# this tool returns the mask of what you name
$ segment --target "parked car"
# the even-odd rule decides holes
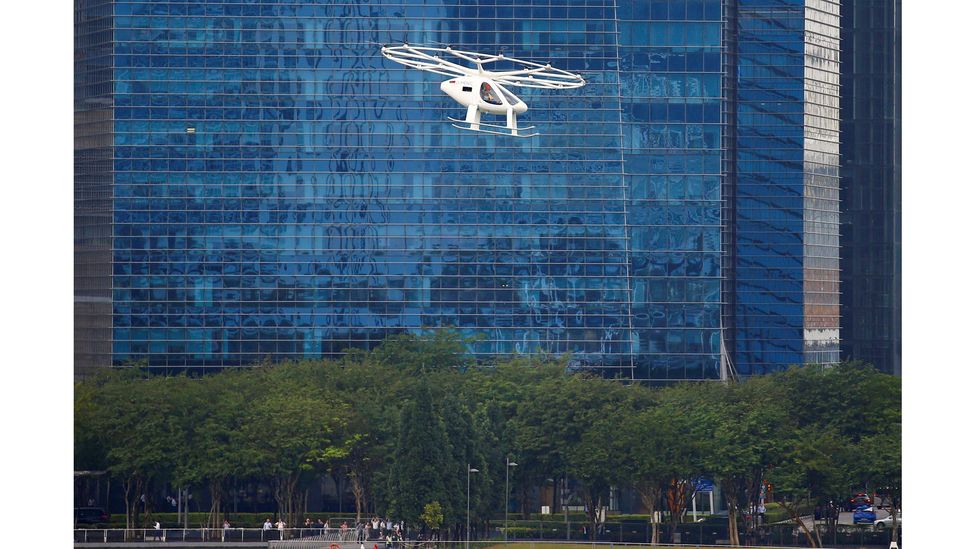
[[[863,504],[855,507],[853,514],[853,524],[873,524],[878,519],[873,506]]]
[[[78,525],[85,525],[106,524],[109,522],[110,516],[104,509],[97,507],[81,507],[74,510],[75,524]]]
[[[889,514],[888,516],[882,519],[877,519],[874,523],[875,529],[881,530],[891,528],[893,524],[893,515]],[[898,523],[899,527],[902,525],[902,519],[900,511],[898,514]]]
[[[874,502],[873,497],[865,493],[858,493],[848,500],[848,510],[851,511],[855,510],[858,506],[865,505],[873,506]]]

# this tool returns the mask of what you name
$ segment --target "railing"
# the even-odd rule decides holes
[[[333,545],[339,545],[341,549],[359,549],[355,530],[304,528],[267,529],[259,528],[233,528],[219,529],[197,528],[164,528],[160,529],[76,529],[73,540],[77,543],[100,543],[134,541],[263,543],[293,540],[303,540],[302,547],[336,549]],[[509,530],[509,542],[519,542],[522,549],[527,545],[545,549],[547,544],[560,542],[605,547],[647,546],[651,540],[650,524],[642,523],[605,523],[592,541],[582,530],[581,524],[540,521],[535,528],[527,528],[524,521]],[[699,547],[727,547],[730,539],[727,527],[703,523],[685,523],[672,532],[668,524],[659,524],[659,546],[664,547],[672,542]],[[366,540],[366,548],[371,549],[374,543],[381,549],[476,549],[503,545],[501,527],[486,533],[472,530],[470,546],[464,547],[464,541],[421,541],[411,540],[386,544],[384,540],[373,537]],[[776,524],[738,533],[743,546],[762,547],[802,547],[808,545],[805,536],[793,525]],[[818,524],[824,546],[888,547],[889,531],[861,527],[839,526],[832,531]]]
[[[593,524],[587,523],[550,520],[534,521],[510,521],[507,540],[523,540],[585,542],[591,541]],[[684,544],[727,545],[731,539],[726,520],[719,523],[714,521],[683,523],[673,528],[670,523],[658,523],[658,541],[663,542],[679,541]],[[871,525],[859,525],[841,524],[832,529],[823,524],[816,525],[824,544],[840,546],[847,545],[888,548],[891,530],[875,528]],[[785,522],[772,524],[765,524],[749,528],[741,522],[738,534],[741,543],[756,546],[807,546],[806,536],[795,524]],[[653,526],[644,520],[627,520],[619,522],[609,522],[599,525],[592,542],[622,544],[631,543],[646,544],[652,541]],[[500,528],[486,536],[472,528],[471,540],[504,538],[504,530]]]
[[[355,531],[350,529],[344,533],[337,529],[301,528],[268,529],[260,528],[203,528],[109,529],[74,529],[74,543],[100,543],[142,541],[177,542],[247,542],[264,543],[292,539],[308,539],[329,544],[355,541]]]
[[[663,549],[667,548],[704,549],[729,549],[729,544],[677,543],[660,543],[656,544],[607,542],[587,542],[577,541],[568,543],[564,541],[506,541],[494,540],[467,543],[463,541],[440,542],[422,541],[411,541],[402,543],[391,549],[562,549],[573,547],[580,549]],[[272,541],[268,543],[268,549],[337,549],[337,544],[307,539],[296,539],[298,540]],[[741,549],[796,549],[798,545],[756,545],[747,542],[736,546]],[[874,546],[857,544],[837,546],[825,543],[824,548],[856,548],[861,549]],[[805,541],[799,547],[807,547]],[[339,549],[349,549],[347,546]]]

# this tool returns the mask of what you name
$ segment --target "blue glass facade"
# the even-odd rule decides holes
[[[839,2],[827,0],[741,0],[729,10],[734,73],[730,105],[735,118],[730,122],[731,162],[728,195],[731,204],[728,296],[732,361],[739,374],[748,375],[767,373],[792,364],[837,362],[839,358],[839,199],[838,195],[839,75]]]
[[[740,334],[735,362],[773,368],[803,361],[808,299],[804,187],[812,187],[803,118],[803,8],[790,38],[801,48],[788,54],[789,83],[776,89],[789,94],[790,129],[755,133],[730,133],[732,104],[763,100],[760,79],[751,95],[731,96],[729,44],[740,31],[721,0],[545,0],[513,2],[265,2],[113,2],[111,166],[111,362],[167,367],[239,366],[263,360],[335,356],[350,348],[368,348],[393,333],[451,326],[473,339],[470,349],[483,358],[536,352],[573,353],[581,364],[602,368],[607,375],[647,380],[714,379],[721,377],[723,332]],[[525,140],[463,132],[444,120],[463,115],[461,107],[438,91],[439,77],[394,65],[378,54],[381,43],[441,44],[539,61],[585,75],[588,85],[569,91],[518,90],[530,109],[519,121],[536,126],[543,135]],[[771,177],[782,190],[770,203],[752,192],[728,207],[734,164],[747,168],[737,180],[739,190]],[[731,315],[727,303],[733,269],[741,269],[741,304],[766,291],[756,306]],[[784,260],[730,262],[729,237],[738,238],[738,258],[749,258],[755,248]],[[754,230],[746,219],[730,230],[736,208],[754,220],[777,219]],[[757,158],[758,150],[786,139],[774,159]],[[780,271],[774,285],[750,268]],[[768,325],[757,321],[771,313],[789,320]]]

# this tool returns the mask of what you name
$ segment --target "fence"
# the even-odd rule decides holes
[[[74,543],[101,543],[147,541],[172,542],[249,542],[262,543],[292,539],[308,539],[325,543],[327,547],[332,544],[355,541],[354,530],[342,533],[337,530],[326,532],[317,528],[296,528],[274,529],[252,528],[223,528],[219,529],[207,528],[163,528],[159,529],[74,529]]]
[[[337,549],[332,545],[339,545],[341,549],[358,549],[354,530],[342,532],[336,529],[324,532],[315,528],[288,528],[284,529],[238,528],[217,529],[199,528],[165,528],[161,529],[80,529],[74,531],[74,542],[79,543],[101,543],[130,541],[229,542],[249,542],[262,543],[299,540],[305,545],[270,544],[278,548]],[[509,543],[518,542],[521,549],[538,544],[540,549],[557,542],[606,547],[650,544],[651,529],[648,523],[606,523],[598,530],[595,540],[590,540],[589,531],[584,533],[581,523],[561,523],[542,521],[530,528],[522,520],[517,526],[509,528]],[[727,527],[704,523],[688,523],[678,527],[673,538],[670,525],[659,524],[659,546],[666,546],[672,541],[701,547],[728,546],[730,537]],[[795,526],[783,524],[777,524],[739,532],[741,545],[756,547],[806,547],[807,539]],[[888,547],[891,532],[861,527],[839,526],[832,531],[818,524],[824,546]],[[489,546],[501,546],[504,533],[501,528],[475,532],[473,527],[469,548],[461,541],[423,542],[413,540],[387,545],[381,540],[370,540],[366,545],[371,549],[374,542],[381,549],[479,549]]]
[[[728,549],[729,545],[683,544],[661,543],[653,545],[606,542],[570,542],[572,543],[549,541],[508,541],[472,542],[468,544],[462,541],[444,542],[422,542],[412,541],[401,544],[402,549],[572,549],[593,549],[653,549],[676,548],[688,549],[692,547],[698,549],[715,548]],[[300,539],[294,540],[269,542],[268,549],[347,549],[325,541]],[[795,547],[775,546],[762,546],[740,545],[738,549],[761,548],[765,549],[796,549]]]
[[[507,529],[508,540],[569,541],[591,541],[590,523],[570,522],[538,521],[532,523],[523,520]],[[663,542],[678,541],[683,544],[718,545],[728,545],[730,537],[727,522],[682,523],[673,532],[670,523],[658,524],[659,540]],[[869,547],[874,546],[888,548],[891,532],[886,529],[876,529],[869,525],[838,525],[832,530],[819,523],[816,527],[824,544],[840,546],[850,545]],[[755,546],[808,546],[807,540],[802,531],[793,524],[779,523],[764,525],[753,529],[739,528],[739,539],[742,544]],[[651,543],[652,527],[645,521],[622,521],[600,525],[595,536],[597,542],[622,544],[629,543]],[[500,535],[490,537],[504,537],[504,529],[499,528]],[[476,538],[476,532],[472,529],[472,539]]]

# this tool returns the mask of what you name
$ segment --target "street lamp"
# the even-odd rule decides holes
[[[470,477],[471,473],[478,473],[479,471],[473,468],[468,463],[467,470],[467,491],[466,520],[466,543],[465,548],[468,549],[470,540]]]
[[[510,457],[506,456],[506,475],[505,496],[504,501],[505,513],[504,540],[507,541],[508,510],[509,498],[509,469],[518,465],[517,463],[510,461]]]

